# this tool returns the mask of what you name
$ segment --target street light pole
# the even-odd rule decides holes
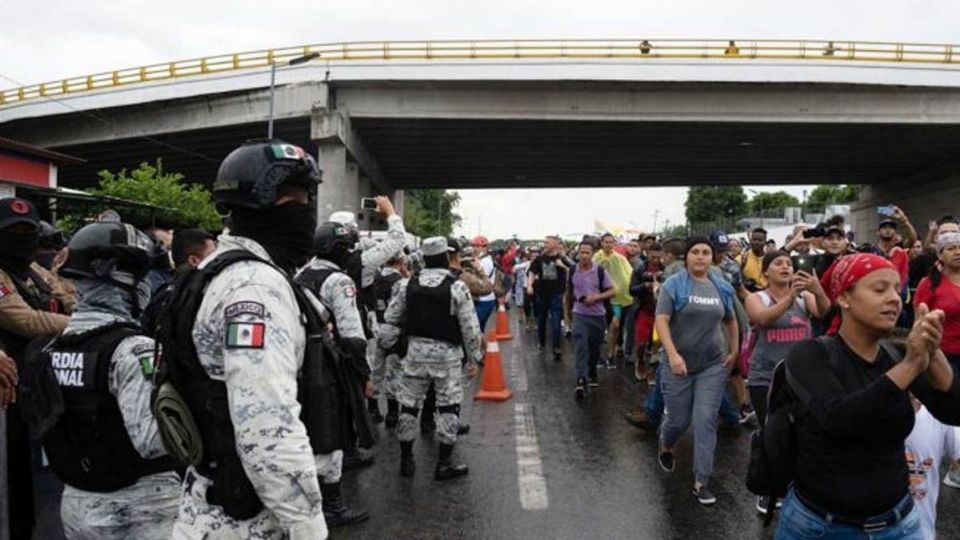
[[[276,68],[276,63],[271,61],[270,70],[270,90],[269,101],[268,124],[268,128],[267,139],[273,139],[274,113],[275,80]]]
[[[274,106],[275,88],[276,62],[272,61],[270,65],[270,73],[268,125],[267,139],[273,139],[274,127]],[[294,58],[290,60],[286,63],[287,67],[305,63],[319,57],[319,53],[314,52],[309,54]]]

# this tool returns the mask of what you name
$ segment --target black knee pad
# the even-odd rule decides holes
[[[459,416],[460,412],[460,404],[452,404],[454,405],[438,406],[437,410],[439,414],[451,414]]]
[[[400,410],[401,414],[409,414],[415,417],[418,416],[419,412],[419,408],[414,407],[402,406],[401,406]]]

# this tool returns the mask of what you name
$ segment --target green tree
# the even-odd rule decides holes
[[[783,191],[778,191],[774,192],[758,192],[749,202],[750,212],[754,214],[776,210],[781,210],[788,207],[795,207],[800,206],[800,201],[792,195]]]
[[[143,161],[138,168],[128,172],[126,168],[116,173],[105,170],[99,171],[100,182],[99,187],[90,191],[95,195],[111,196],[170,209],[169,211],[159,211],[139,208],[119,210],[124,220],[142,226],[149,225],[157,216],[178,226],[199,227],[214,231],[221,229],[221,219],[216,209],[209,191],[204,186],[186,183],[182,174],[163,171],[162,162],[159,158],[154,166]]]
[[[687,219],[690,224],[713,222],[728,220],[734,220],[744,216],[748,213],[747,197],[742,187],[738,186],[695,186],[689,188],[685,206]]]
[[[819,185],[810,194],[806,202],[806,207],[808,211],[822,211],[825,206],[833,204],[846,204],[854,202],[858,199],[863,186],[859,185]]]
[[[460,200],[459,193],[436,189],[421,189],[404,191],[404,223],[408,232],[423,238],[433,236],[450,236],[455,228],[462,220],[461,216],[455,212]]]

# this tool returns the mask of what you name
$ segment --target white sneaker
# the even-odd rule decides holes
[[[960,470],[953,469],[944,477],[943,482],[944,485],[954,488],[960,488]]]

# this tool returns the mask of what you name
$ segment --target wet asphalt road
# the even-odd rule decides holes
[[[719,500],[712,508],[701,507],[692,496],[691,442],[689,433],[678,448],[676,472],[664,474],[656,464],[656,434],[638,431],[625,423],[621,412],[633,406],[646,389],[633,380],[632,369],[600,370],[601,387],[582,402],[574,400],[572,343],[565,339],[563,361],[555,361],[549,351],[537,352],[535,333],[515,330],[515,340],[500,343],[504,373],[515,397],[504,403],[473,402],[472,397],[480,378],[467,382],[462,417],[473,426],[470,434],[461,438],[456,453],[470,465],[470,476],[440,484],[431,478],[438,450],[431,434],[416,441],[417,470],[413,479],[399,477],[399,446],[393,433],[382,428],[374,466],[344,474],[344,492],[350,502],[368,508],[372,520],[354,527],[335,529],[330,537],[338,539],[649,539],[770,539],[776,523],[765,529],[742,479],[748,460],[749,433],[745,430],[720,430],[714,476],[710,486]],[[529,443],[530,426],[535,430],[545,492],[526,497],[544,509],[522,508],[516,435],[518,410],[523,414],[523,443]],[[940,538],[960,538],[960,490],[941,490],[938,530]],[[36,538],[59,538],[56,500],[48,495],[41,503],[45,517]],[[524,450],[524,465],[530,463],[530,449]],[[532,478],[524,474],[524,485]]]

